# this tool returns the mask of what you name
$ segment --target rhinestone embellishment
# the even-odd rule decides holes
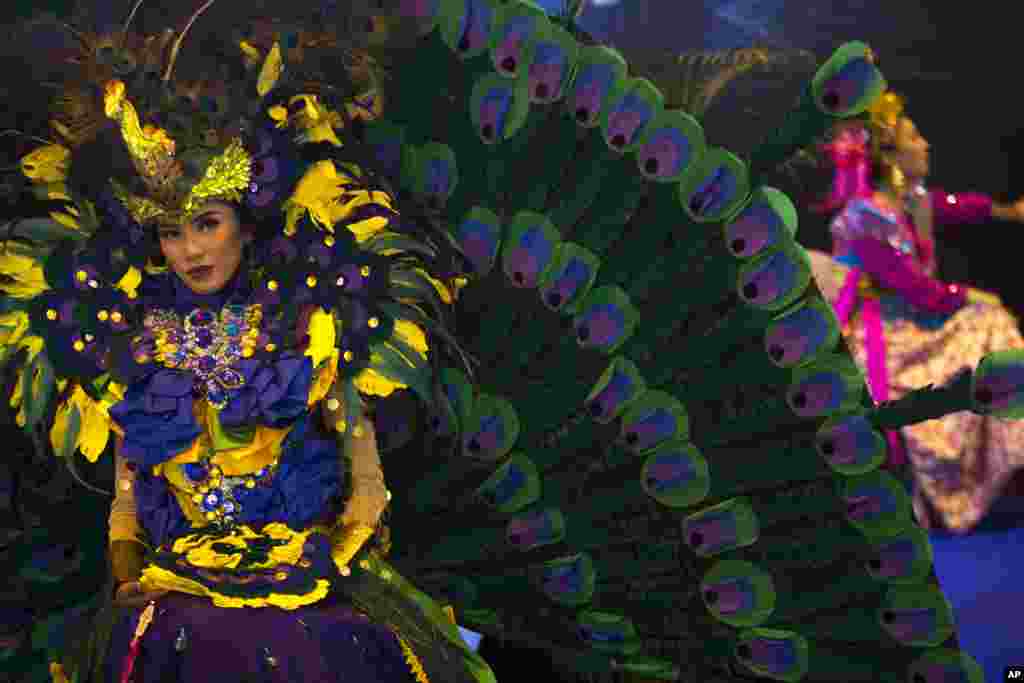
[[[206,309],[195,309],[182,319],[173,311],[159,309],[148,314],[144,320],[144,326],[153,333],[156,344],[156,360],[167,367],[188,370],[194,374],[197,388],[216,409],[224,408],[232,391],[244,386],[244,377],[232,367],[240,358],[252,356],[259,340],[262,311],[259,305],[230,305],[224,307],[218,315]]]

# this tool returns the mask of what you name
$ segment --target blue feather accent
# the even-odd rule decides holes
[[[609,63],[597,63],[584,65],[577,74],[574,80],[572,93],[569,99],[569,104],[578,124],[587,127],[597,126],[602,108],[619,76],[613,65]]]
[[[613,149],[620,150],[638,142],[645,127],[655,115],[655,109],[647,101],[632,93],[627,95],[614,105],[608,115],[608,121],[605,132],[605,142]]]
[[[490,272],[496,258],[501,238],[501,228],[500,219],[491,211],[477,207],[470,210],[467,216],[459,226],[457,233],[457,240],[459,245],[472,267],[473,275],[482,276]]]
[[[568,72],[570,67],[569,58],[561,44],[543,41],[536,45],[532,62],[528,70],[528,85],[531,101],[537,103],[549,103],[555,101],[561,96],[563,87],[568,78]]]

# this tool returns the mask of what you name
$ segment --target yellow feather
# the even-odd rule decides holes
[[[283,72],[284,67],[279,43],[275,42],[272,47],[262,65],[257,84],[257,91],[260,97],[264,97],[268,93],[274,88]]]

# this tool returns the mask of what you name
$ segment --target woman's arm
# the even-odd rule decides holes
[[[931,190],[930,195],[934,219],[937,223],[946,225],[957,224],[977,224],[992,218],[1014,222],[1024,222],[1024,200],[1019,200],[1012,204],[1003,204],[995,202],[988,196],[980,193],[947,193],[941,190]]]
[[[347,452],[342,456],[349,458],[352,487],[351,495],[335,529],[332,540],[333,558],[340,572],[347,573],[349,563],[360,549],[373,535],[390,498],[390,494],[386,488],[372,422],[364,416],[352,430],[351,439],[341,439],[346,445]]]
[[[884,288],[898,293],[914,307],[924,311],[941,314],[952,313],[964,306],[967,300],[966,288],[953,284],[948,284],[927,276],[914,266],[909,259],[887,243],[872,237],[863,237],[850,243],[850,248],[861,263],[863,268],[877,284]]]
[[[134,496],[134,484],[135,474],[133,468],[120,454],[121,442],[120,437],[115,447],[115,495],[109,515],[109,554],[111,573],[114,580],[116,604],[127,607],[143,605],[164,595],[167,591],[145,591],[139,581],[144,567],[145,546],[139,539],[142,530],[137,517]]]
[[[139,540],[140,530],[134,498],[134,472],[130,465],[120,454],[121,442],[120,437],[115,447],[115,494],[109,514],[109,549],[112,573],[117,584],[137,580],[141,574],[143,565],[144,546]]]
[[[962,193],[948,193],[939,189],[933,189],[929,191],[932,208],[933,218],[936,223],[944,225],[963,224],[975,224],[983,222],[995,215],[997,207],[989,196],[979,193],[968,192]]]

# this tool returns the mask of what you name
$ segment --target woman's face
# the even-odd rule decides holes
[[[193,291],[199,294],[215,293],[224,287],[236,273],[242,260],[243,247],[252,237],[243,231],[235,209],[225,202],[212,201],[203,205],[196,211],[192,220],[180,225],[159,225],[158,232],[160,248],[171,270]]]
[[[904,117],[897,124],[895,144],[896,148],[893,160],[907,176],[920,179],[927,176],[929,169],[929,150],[930,146],[926,139],[921,136],[911,119]]]

